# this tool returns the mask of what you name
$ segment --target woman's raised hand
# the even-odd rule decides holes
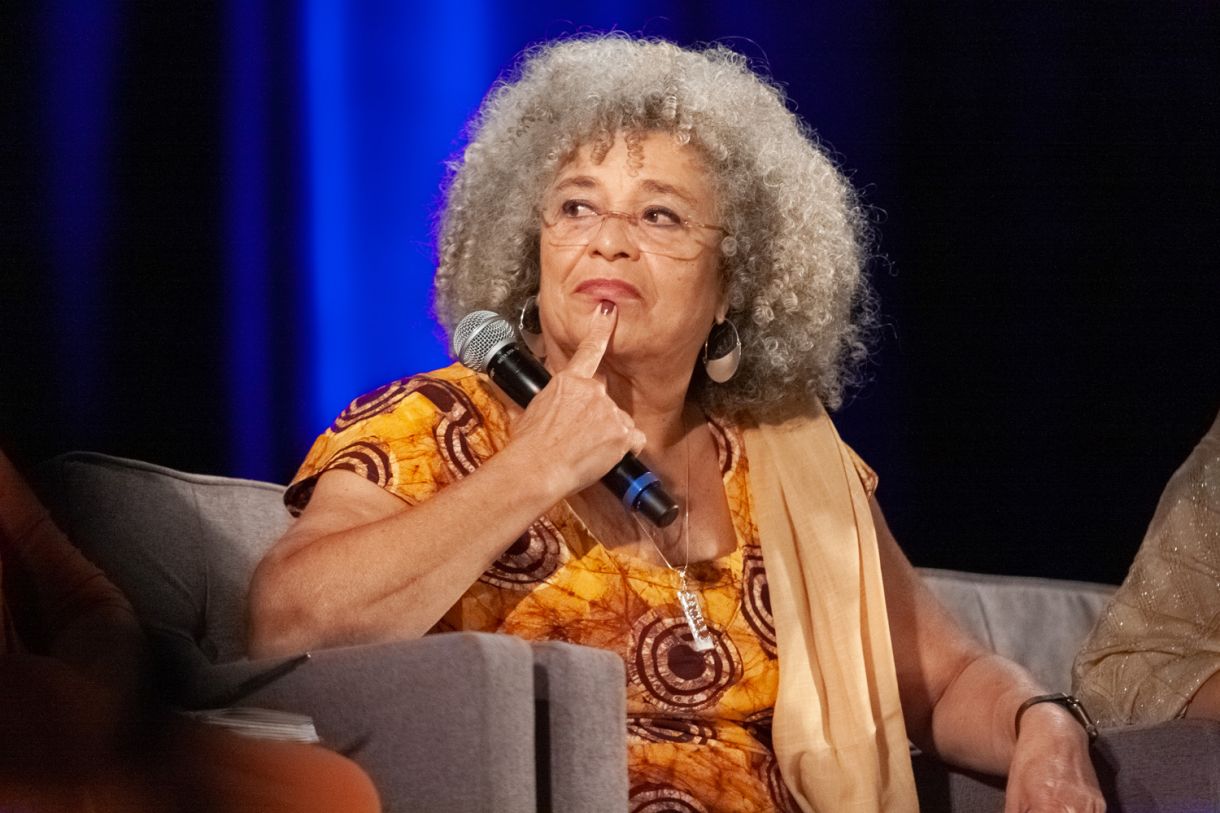
[[[614,467],[627,452],[640,453],[647,439],[626,412],[619,408],[607,393],[604,383],[594,377],[608,346],[617,322],[617,312],[612,303],[603,302],[593,315],[586,335],[568,363],[531,402],[514,427],[511,448],[527,454],[534,471],[538,472],[560,498],[576,492],[594,483]]]

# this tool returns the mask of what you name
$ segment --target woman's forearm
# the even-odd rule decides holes
[[[993,774],[1003,774],[1008,770],[1015,743],[1015,716],[1020,704],[1030,697],[1045,692],[1026,671],[1014,663],[988,652],[973,659],[949,685],[933,709],[931,730],[933,746],[940,757],[954,764]]]
[[[990,774],[1003,775],[1012,771],[1017,740],[1016,716],[1021,704],[1031,697],[1048,693],[1027,671],[1015,663],[989,652],[975,658],[948,687],[933,709],[932,734],[934,749],[941,758],[951,763]],[[1071,713],[1057,704],[1041,703],[1028,707],[1021,717],[1021,740],[1026,749],[1048,753],[1065,753],[1070,759],[1087,748],[1087,734]]]
[[[932,730],[936,749],[942,758],[957,765],[995,775],[1007,775],[1005,810],[1075,810],[1084,813],[1102,813],[1105,804],[1091,760],[1087,733],[1070,712],[1055,703],[1043,702],[1028,706],[1021,716],[1019,736],[1016,727],[1016,712],[1028,698],[1046,693],[1022,667],[989,653],[975,658],[948,687],[934,708]]]
[[[616,309],[601,307],[593,317],[587,335],[564,369],[558,372],[514,422],[512,441],[474,472],[406,511],[399,500],[348,471],[322,474],[304,514],[258,566],[251,588],[251,653],[257,655],[287,653],[309,648],[420,636],[430,629],[494,560],[540,516],[561,499],[596,482],[629,451],[639,453],[648,439],[608,394],[605,383],[594,378],[616,324]]]
[[[394,496],[376,494],[391,501],[370,512],[350,508],[367,500],[370,483],[345,471],[324,474],[312,498],[315,503],[258,566],[251,588],[250,619],[250,649],[253,656],[269,656],[322,647],[416,637],[425,634],[507,547],[562,497],[549,482],[530,476],[508,447],[473,473],[406,511]]]

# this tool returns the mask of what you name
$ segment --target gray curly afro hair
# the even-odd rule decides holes
[[[805,408],[812,394],[834,409],[866,349],[866,332],[872,320],[872,298],[863,273],[869,243],[867,224],[853,191],[806,126],[788,109],[783,91],[751,69],[745,57],[720,45],[692,51],[667,42],[614,34],[555,41],[525,52],[512,78],[493,87],[470,126],[469,143],[460,160],[454,160],[439,225],[435,302],[437,317],[449,332],[468,311],[482,308],[513,316],[539,285],[540,200],[559,169],[585,143],[595,144],[594,155],[604,156],[618,133],[635,134],[658,130],[701,150],[718,196],[718,222],[728,230],[720,246],[720,264],[732,319],[742,339],[742,365],[733,380],[717,386],[697,372],[692,389],[707,410],[729,415],[748,408],[755,416],[777,416]]]

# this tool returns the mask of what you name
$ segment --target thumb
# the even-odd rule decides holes
[[[569,362],[566,369],[581,377],[590,378],[594,376],[606,351],[617,322],[617,310],[613,302],[603,300],[593,315],[589,330]]]

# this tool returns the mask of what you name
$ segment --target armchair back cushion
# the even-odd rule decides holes
[[[254,567],[291,519],[281,503],[282,486],[231,478],[190,474],[143,462],[77,451],[51,460],[39,470],[35,482],[67,535],[128,595],[149,632],[159,656],[185,668],[228,662],[245,656],[245,597]]]
[[[920,571],[923,578],[939,599],[968,631],[992,650],[1026,667],[1044,685],[1056,692],[1070,692],[1071,667],[1075,655],[1116,587],[1108,585],[1055,579],[991,575],[925,568]]]

